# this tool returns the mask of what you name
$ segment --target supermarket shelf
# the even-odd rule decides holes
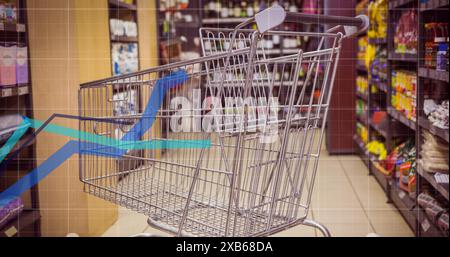
[[[449,5],[449,0],[429,0],[425,3],[420,3],[420,10],[421,12],[431,10],[435,10]],[[447,10],[449,9],[444,9]]]
[[[375,124],[371,121],[369,121],[371,127],[376,131],[382,136],[386,139],[388,135],[386,131],[381,128],[380,127],[379,125]]]
[[[364,144],[361,140],[358,135],[354,135],[353,138],[353,139],[355,143],[358,147],[360,154],[361,158],[365,165],[369,168],[370,164],[368,157],[368,153],[366,149],[365,148]]]
[[[357,121],[358,121],[363,124],[367,127],[368,126],[368,122],[366,117],[362,117],[358,115],[356,115]]]
[[[367,94],[359,93],[361,92],[356,91],[356,96],[363,100],[367,102],[368,98]]]
[[[418,73],[420,77],[422,77],[436,80],[443,81],[448,83],[449,81],[449,72],[447,71],[438,71],[438,70],[421,67],[419,67],[419,71]]]
[[[356,67],[357,70],[363,72],[367,72],[367,70],[365,66],[363,65],[361,65],[357,64]]]
[[[442,129],[434,126],[431,123],[427,118],[423,117],[419,117],[419,126],[424,129],[425,129],[431,133],[432,134],[439,137],[447,142],[449,142],[449,130]]]
[[[388,91],[388,86],[386,82],[382,82],[373,80],[370,80],[370,84],[375,86],[380,90],[383,92],[387,93]]]
[[[125,43],[137,43],[139,42],[137,37],[118,36],[111,35],[111,40],[112,42]]]
[[[385,192],[389,191],[388,190],[388,187],[389,179],[387,176],[387,172],[379,165],[375,158],[375,157],[372,156],[370,159],[370,164],[372,168],[372,174]]]
[[[389,9],[393,9],[403,7],[406,5],[416,2],[415,0],[391,0],[393,1],[389,1]]]
[[[420,207],[416,207],[413,212],[417,214],[418,228],[419,231],[420,229],[420,236],[423,237],[441,237],[439,236],[449,237],[445,233],[436,226],[428,217],[425,211]]]
[[[380,45],[387,44],[387,39],[385,38],[369,38],[369,44],[376,45]]]
[[[24,84],[26,85],[19,85],[11,87],[6,87],[0,88],[0,98],[4,98],[17,96],[28,95],[30,91],[30,88],[28,84]]]
[[[202,22],[204,24],[223,24],[230,23],[228,24],[237,23],[241,23],[245,21],[250,18],[205,18],[207,19],[203,19]]]
[[[417,62],[418,60],[417,55],[415,54],[401,54],[393,52],[390,52],[389,55],[389,60],[396,61],[413,62]]]
[[[394,109],[390,106],[388,106],[387,110],[390,116],[399,121],[406,126],[415,131],[416,129],[416,125],[414,121],[410,120],[401,113]]]
[[[0,31],[10,32],[14,32],[21,33],[26,32],[26,28],[25,24],[16,24],[4,23],[0,23]]]
[[[394,181],[390,179],[389,184],[390,182],[390,196],[393,203],[406,221],[413,231],[416,231],[417,215],[417,213],[415,207],[415,201],[409,197],[407,193],[400,189],[395,185],[393,185]]]
[[[122,2],[118,0],[109,0],[109,4],[116,7],[116,8],[120,8],[132,10],[134,11],[137,10],[137,6],[133,4],[129,4]]]
[[[421,177],[422,177],[434,188],[447,200],[449,200],[449,188],[448,183],[445,187],[445,184],[440,184],[435,180],[434,175],[429,173],[425,171],[420,163],[418,164],[418,168],[417,170]]]
[[[4,227],[0,228],[0,237],[4,237],[27,236],[33,236],[32,234],[28,234],[29,232],[27,234],[27,228],[34,224],[40,220],[40,215],[38,211],[30,210],[25,210],[15,219],[14,219],[5,225]]]
[[[362,123],[366,126],[368,126],[368,121],[367,117],[362,116],[358,115],[356,115],[357,120],[361,123]]]

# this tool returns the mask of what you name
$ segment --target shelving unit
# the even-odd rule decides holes
[[[157,4],[158,15],[159,37],[158,41],[165,46],[170,45],[176,45],[181,48],[183,52],[195,52],[201,54],[200,46],[193,43],[199,36],[199,29],[202,27],[218,27],[233,28],[238,24],[243,22],[250,17],[222,17],[218,14],[211,16],[207,16],[203,11],[208,9],[208,2],[220,2],[227,5],[228,1],[200,0],[192,0],[188,1],[188,5],[181,9],[177,6],[173,7],[166,7],[165,4],[176,3],[176,1],[169,1],[159,0]],[[294,54],[298,53],[298,49],[294,48],[284,48],[282,42],[278,48],[270,49],[265,49],[265,54],[273,56],[284,54]],[[302,0],[294,1],[300,10]],[[178,56],[171,58],[169,62],[178,61]],[[271,1],[259,1],[264,2],[267,8],[271,3]],[[177,54],[177,51],[170,51],[168,55]],[[253,6],[254,1],[247,1],[247,4]],[[321,30],[321,27],[311,26],[317,30]],[[166,16],[171,16],[170,22],[167,21]],[[185,18],[187,16],[191,17],[187,22]],[[166,59],[160,64],[167,64]],[[181,38],[185,39],[186,43],[182,42]],[[279,40],[283,42],[283,36]],[[185,17],[180,20],[179,16]],[[280,0],[280,5],[284,2]],[[174,18],[176,13],[178,18]],[[241,2],[233,1],[240,4]]]
[[[388,154],[392,151],[396,145],[396,138],[399,136],[404,139],[409,138],[414,138],[417,125],[415,121],[409,119],[402,113],[391,106],[391,98],[393,93],[392,76],[392,72],[397,69],[405,67],[416,72],[417,68],[418,54],[396,53],[394,45],[395,27],[401,14],[417,5],[417,1],[411,0],[396,0],[394,1],[389,1],[388,20],[388,32],[387,45],[388,49],[387,92],[387,112],[389,116],[389,132],[386,139],[386,143]],[[416,224],[417,212],[415,211],[416,203],[414,192],[405,192],[398,179],[393,173],[389,180],[389,195],[388,199],[396,206],[400,213],[413,231],[417,232]],[[392,133],[394,125],[397,129],[396,133]]]
[[[119,0],[108,0],[109,14],[109,20],[116,19],[124,21],[135,22],[137,31],[139,31],[138,25],[138,20],[136,0],[132,0],[132,4]],[[139,56],[139,36],[134,36],[122,35],[120,36],[113,34],[113,29],[109,21],[110,43],[110,49],[112,58],[112,75],[122,75],[120,73],[116,74],[115,69],[113,54],[114,49],[113,46],[115,44],[135,44],[137,48],[138,53],[137,58],[137,69],[132,71],[137,71],[140,69]]]
[[[449,0],[430,0],[425,3],[412,0],[393,0],[388,2],[388,35],[386,39],[368,39],[369,44],[378,45],[386,45],[388,56],[386,81],[370,79],[372,71],[368,71],[369,85],[377,88],[379,92],[375,96],[370,89],[367,99],[369,108],[368,113],[368,128],[369,140],[375,134],[385,139],[388,153],[394,149],[397,137],[414,139],[416,152],[420,153],[423,140],[422,131],[426,131],[448,143],[449,139],[448,129],[441,129],[432,125],[423,113],[424,89],[433,81],[442,84],[442,88],[448,88],[449,72],[424,67],[424,23],[429,22],[448,22],[447,13]],[[354,139],[361,157],[365,164],[369,163],[369,172],[374,176],[386,193],[387,199],[395,205],[408,224],[417,236],[448,236],[439,229],[429,218],[417,201],[417,195],[426,190],[433,189],[436,197],[444,199],[444,207],[448,213],[449,189],[447,184],[439,184],[432,173],[425,171],[417,156],[416,188],[414,192],[407,193],[394,176],[388,175],[384,169],[370,153],[366,151],[363,143],[355,135]],[[396,68],[405,69],[415,72],[417,76],[417,83],[415,103],[417,112],[415,120],[408,119],[405,115],[391,106],[392,88],[392,73]],[[419,33],[419,43],[417,47],[417,54],[402,54],[394,52],[394,45],[395,25],[401,13],[415,6],[419,18],[417,26]],[[376,99],[382,100],[375,108],[385,108],[389,118],[386,131],[373,123],[370,117],[371,110]],[[357,67],[357,74],[366,74],[362,67]],[[448,91],[444,90],[436,95],[448,95]],[[385,106],[381,106],[385,99]],[[358,94],[361,99],[365,99]]]
[[[364,66],[356,66],[356,74],[364,77],[367,73],[369,84],[369,92],[367,96],[356,93],[357,97],[366,101],[369,107],[365,116],[368,117],[368,139],[376,137],[384,138],[388,154],[394,149],[397,137],[406,138],[414,138],[416,150],[420,152],[421,130],[425,129],[434,135],[448,142],[448,130],[442,130],[431,125],[427,119],[419,115],[422,106],[419,102],[424,100],[419,97],[423,79],[430,79],[448,83],[448,72],[425,68],[421,64],[421,54],[419,45],[417,54],[403,54],[395,53],[393,44],[394,28],[400,13],[414,6],[420,5],[421,12],[435,8],[442,8],[448,5],[448,1],[431,1],[425,4],[419,4],[419,1],[405,0],[396,0],[388,2],[388,38],[369,38],[368,41],[371,45],[387,47],[387,73],[384,79],[371,79],[371,71],[366,71]],[[433,176],[423,170],[420,164],[417,168],[417,191],[410,195],[397,184],[395,177],[387,172],[373,155],[368,152],[360,138],[355,134],[354,140],[361,158],[369,169],[369,174],[373,175],[385,192],[388,201],[394,204],[416,235],[422,236],[437,235],[442,236],[442,232],[427,218],[425,213],[416,202],[416,197],[421,190],[421,178],[425,181],[448,201],[448,187],[438,184]],[[406,67],[417,72],[418,80],[418,88],[416,93],[417,115],[416,121],[408,119],[405,115],[390,106],[391,102],[391,85],[392,81],[391,74],[395,67]],[[386,110],[388,117],[388,123],[382,127],[373,123],[371,116],[374,109]],[[379,90],[375,95],[371,89],[372,86]],[[357,118],[360,123],[365,124],[361,119]]]
[[[419,37],[425,40],[419,42],[418,53],[418,59],[417,110],[416,139],[417,153],[422,152],[423,132],[426,131],[444,142],[449,143],[449,130],[439,128],[433,125],[424,114],[424,100],[428,98],[436,100],[448,100],[448,94],[449,72],[438,70],[434,68],[426,67],[425,60],[425,41],[426,34],[425,29],[425,24],[432,22],[449,22],[448,16],[449,0],[428,0],[428,2],[419,2]],[[435,178],[435,173],[430,173],[423,168],[421,157],[423,156],[418,156],[416,194],[418,195],[424,192],[428,193],[433,197],[437,199],[439,203],[448,213],[449,209],[449,184],[439,184]],[[448,235],[441,230],[437,226],[418,203],[416,209],[417,219],[416,228],[416,236],[427,237],[432,237],[441,236],[448,237]],[[428,95],[430,89],[436,94]]]
[[[35,146],[34,141],[25,145],[27,136],[31,134],[30,129],[17,143],[10,153],[0,165],[0,191],[4,190],[36,167]],[[27,192],[22,197],[25,207],[23,211],[16,217],[11,220],[4,226],[0,228],[0,237],[21,237],[40,236],[40,220],[39,203],[38,186],[35,186]],[[31,74],[30,53],[28,48],[28,58],[27,62],[28,68],[28,83],[9,86],[0,86],[0,116],[17,114],[33,118],[33,108]],[[25,4],[26,0],[18,0],[18,24],[0,23],[0,37],[3,44],[14,45],[18,45],[24,47],[28,47],[27,15]],[[5,134],[0,131],[0,134],[9,135]]]

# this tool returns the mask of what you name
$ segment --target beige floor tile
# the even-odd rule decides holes
[[[148,226],[147,222],[147,218],[145,215],[141,214],[119,207],[119,212],[117,221],[102,235],[105,237],[127,237],[132,236],[136,234],[144,232]]]
[[[319,222],[320,222],[328,228],[333,237],[364,237],[368,234],[374,232],[363,210],[359,209],[350,210],[350,209],[331,210],[327,209],[313,209],[315,218]]]
[[[386,210],[382,211],[376,210],[372,210],[367,212],[367,214],[371,222],[374,227],[376,233],[381,236],[390,237],[409,237],[414,236],[413,232],[403,219],[400,214],[397,210]]]
[[[336,174],[322,175],[316,177],[316,179],[312,197],[312,205],[317,209],[323,208],[330,209],[362,209],[362,208],[347,178],[343,172],[336,172]]]
[[[350,176],[365,176],[369,175],[369,171],[367,167],[358,156],[359,159],[355,159],[351,158],[347,159],[340,159],[340,161],[346,173]]]
[[[317,236],[316,231],[314,228],[306,226],[300,225],[297,226],[284,231],[278,233],[272,236],[275,237],[315,237]]]
[[[395,210],[395,206],[387,203],[387,198],[385,193],[374,177],[370,176],[350,176],[349,178],[358,198],[362,205],[365,210],[377,210],[381,211],[386,210]]]

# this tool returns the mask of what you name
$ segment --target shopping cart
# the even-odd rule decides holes
[[[267,236],[300,224],[316,227],[326,236],[331,235],[324,226],[312,220],[307,219],[324,131],[342,39],[367,28],[367,18],[362,16],[355,18],[288,13],[277,5],[258,14],[232,29],[202,28],[200,34],[204,57],[193,60],[184,61],[81,85],[79,93],[80,129],[86,132],[80,140],[80,178],[87,193],[147,215],[149,224],[161,230],[180,236]],[[274,36],[297,39],[308,37],[318,39],[318,49],[307,52],[297,49],[272,58],[264,42],[266,38]],[[336,26],[322,33],[295,32],[271,30],[284,22],[331,24]],[[108,143],[89,143],[98,136],[103,136]],[[258,29],[243,29],[255,22]],[[113,146],[108,138],[115,138]]]

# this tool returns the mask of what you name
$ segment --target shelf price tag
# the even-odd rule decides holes
[[[17,24],[16,27],[17,32],[25,32],[26,31],[25,26],[25,24]]]
[[[425,218],[421,223],[422,228],[426,233],[430,228],[431,226],[428,220],[428,219]]]
[[[398,194],[399,198],[402,199],[404,198],[406,194],[405,193],[404,191],[400,191]]]
[[[8,97],[12,96],[13,92],[12,93],[12,88],[6,88],[8,89],[3,89],[1,95],[3,97]]]
[[[22,86],[24,87],[19,87],[18,90],[18,95],[24,95],[29,93],[28,86]]]
[[[12,237],[16,235],[18,231],[15,226],[13,226],[11,227],[4,232],[7,237]]]

